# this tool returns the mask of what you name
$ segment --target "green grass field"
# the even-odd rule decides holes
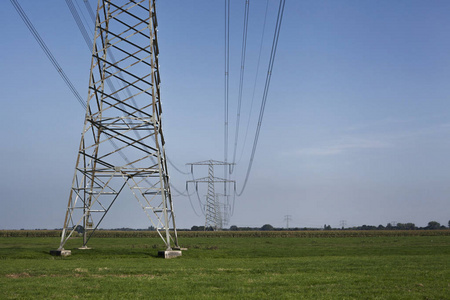
[[[163,243],[157,238],[93,238],[89,244],[92,250],[76,250],[82,244],[79,238],[71,239],[65,249],[72,249],[72,256],[64,258],[50,256],[48,251],[57,247],[59,239],[55,237],[0,237],[0,299],[9,299],[218,299],[450,299],[450,236],[446,233],[421,236],[405,234],[398,236],[340,237],[337,233],[332,237],[321,237],[315,237],[285,237],[275,234],[270,237],[229,237],[211,234],[206,237],[180,237],[180,245],[190,249],[180,257],[166,261],[155,256]]]

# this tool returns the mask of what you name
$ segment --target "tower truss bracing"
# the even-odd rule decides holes
[[[222,224],[221,220],[220,211],[218,211],[218,205],[216,199],[216,195],[214,185],[214,168],[211,163],[208,167],[208,181],[207,179],[208,190],[206,198],[206,214],[205,229],[211,226],[216,229],[221,228]]]
[[[59,248],[61,250],[78,225],[84,226],[83,248],[87,243],[123,190],[129,188],[150,221],[152,226],[156,228],[167,249],[172,249],[172,245],[178,246],[177,235],[164,146],[164,139],[161,122],[160,78],[158,60],[157,20],[154,0],[98,0],[96,25],[91,65],[88,101],[82,135]]]
[[[212,160],[207,161],[205,161],[194,163],[189,163],[186,165],[191,165],[191,169],[195,166],[202,166],[200,165],[208,166],[208,177],[205,177],[186,181],[187,187],[191,183],[195,184],[197,192],[198,190],[198,183],[207,183],[207,190],[205,206],[203,210],[205,215],[205,229],[209,228],[213,228],[213,230],[219,230],[223,228],[223,226],[228,224],[228,212],[230,206],[228,202],[228,195],[215,193],[215,183],[222,183],[226,185],[231,183],[235,185],[235,181],[221,178],[214,176],[214,166],[217,165],[230,166],[234,164],[230,163]],[[220,203],[220,197],[225,199],[224,203]]]

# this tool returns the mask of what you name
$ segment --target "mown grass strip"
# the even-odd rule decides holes
[[[180,237],[180,243],[189,248],[181,257],[171,260],[157,259],[155,246],[161,245],[160,238],[105,238],[93,239],[90,244],[92,250],[78,250],[82,238],[70,239],[67,247],[74,250],[72,256],[63,258],[50,256],[47,252],[58,244],[59,237],[39,238],[22,237],[14,238],[0,238],[0,282],[2,299],[60,299],[64,298],[109,299],[406,299],[450,299],[450,236],[395,236],[322,238],[251,237],[241,238],[216,236],[212,238],[196,237]]]

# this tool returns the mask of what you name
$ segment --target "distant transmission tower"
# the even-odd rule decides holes
[[[215,183],[222,183],[226,186],[229,182],[235,184],[235,181],[219,178],[214,176],[214,166],[216,165],[229,166],[233,164],[224,162],[219,161],[209,160],[205,161],[193,163],[189,163],[186,165],[191,165],[191,171],[193,168],[193,166],[202,166],[200,165],[208,166],[208,177],[205,177],[186,181],[187,186],[189,186],[189,183],[194,183],[197,191],[198,191],[198,183],[207,183],[207,189],[206,202],[204,210],[205,214],[205,229],[209,228],[213,228],[213,230],[219,230],[223,228],[225,219],[228,223],[228,218],[229,205],[227,200],[229,195],[224,194],[220,195],[226,199],[226,203],[221,204],[219,200],[219,194],[215,194]],[[224,208],[222,211],[222,206]]]
[[[218,204],[222,219],[222,228],[224,228],[228,226],[229,224],[230,214],[230,210],[231,208],[227,200],[229,198],[225,197],[225,194],[217,193],[216,194],[216,200]],[[224,201],[220,201],[221,197],[225,200]]]
[[[346,229],[345,228],[347,225],[347,221],[345,220],[341,220],[340,222],[340,226],[342,229]]]
[[[286,229],[287,229],[291,228],[289,226],[289,222],[292,221],[292,216],[290,215],[286,215],[284,216],[284,220],[286,223]]]
[[[90,74],[89,93],[83,130],[59,248],[56,254],[65,255],[71,254],[69,250],[64,250],[64,246],[77,227],[84,226],[83,248],[87,248],[87,243],[125,187],[129,188],[164,242],[166,248],[165,257],[181,255],[179,249],[165,153],[161,117],[160,80],[158,58],[157,20],[154,0],[141,0],[137,1],[119,0],[110,1],[98,0],[95,35]],[[116,90],[110,81],[119,81],[120,87]]]

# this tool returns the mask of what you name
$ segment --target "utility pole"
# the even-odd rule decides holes
[[[284,220],[286,223],[286,229],[289,229],[289,222],[292,221],[292,216],[290,215],[286,215],[284,216]]]
[[[230,163],[212,160],[204,161],[193,163],[188,163],[191,167],[191,173],[193,173],[194,166],[208,166],[208,177],[205,177],[186,181],[187,189],[190,183],[194,184],[197,192],[198,192],[198,183],[207,183],[207,189],[205,209],[203,210],[205,215],[205,231],[208,228],[213,228],[213,230],[221,230],[224,224],[224,220],[228,220],[229,201],[228,200],[229,195],[225,194],[220,195],[215,193],[215,185],[218,183],[223,183],[225,187],[231,183],[235,185],[235,181],[217,177],[214,174],[214,166],[220,165],[225,166],[225,172],[227,172],[227,168],[234,164]],[[225,199],[224,204],[221,204],[219,200],[219,195]],[[224,210],[220,209],[223,205]]]
[[[83,129],[59,247],[53,254],[60,255],[70,255],[70,250],[65,250],[64,246],[78,225],[84,226],[82,249],[87,249],[87,243],[125,187],[129,188],[163,241],[167,250],[160,254],[167,258],[180,255],[167,165],[161,115],[160,80],[158,54],[157,22],[155,0],[143,0],[139,3],[99,0],[97,8],[95,33],[91,64],[88,100]],[[117,89],[113,86],[112,80],[120,85]]]

